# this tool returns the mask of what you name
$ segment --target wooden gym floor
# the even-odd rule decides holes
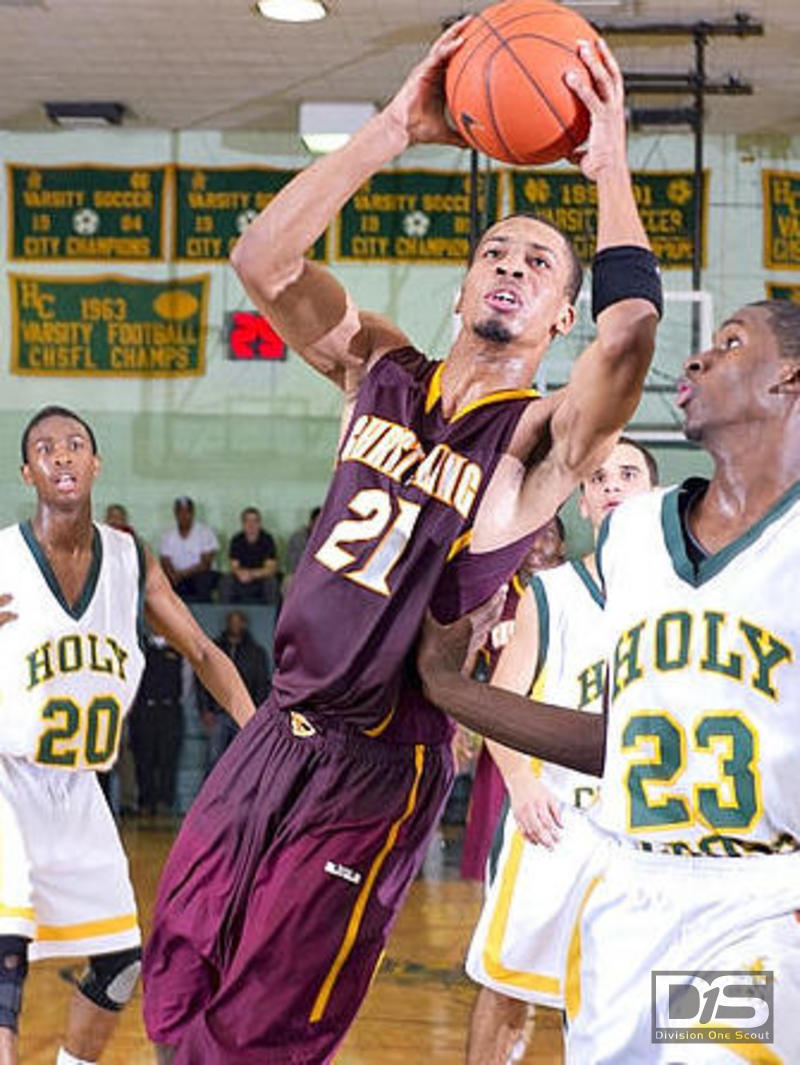
[[[432,848],[421,878],[415,882],[389,942],[386,957],[353,1029],[336,1057],[336,1065],[407,1065],[411,1061],[440,1065],[463,1065],[466,1030],[476,989],[463,973],[462,960],[480,907],[481,885],[455,879],[459,829],[445,829],[438,847]],[[72,988],[60,971],[73,969],[71,961],[33,963],[26,986],[20,1039],[21,1061],[26,1065],[53,1065]],[[165,819],[126,821],[121,832],[129,857],[145,933],[149,924],[159,872],[175,833],[175,824]],[[114,1038],[102,1060],[104,1065],[153,1065],[154,1060],[140,1017],[140,992],[122,1016]],[[533,1040],[519,1065],[561,1065],[560,1021],[552,1011],[538,1010]]]

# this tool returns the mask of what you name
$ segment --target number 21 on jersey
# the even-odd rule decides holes
[[[388,578],[404,552],[412,533],[421,509],[420,505],[399,497],[395,499],[385,490],[376,488],[360,490],[349,503],[349,508],[357,517],[339,521],[313,557],[332,572],[341,572],[344,577],[383,596],[392,594]],[[362,549],[357,556],[343,545],[366,544],[367,550]],[[356,568],[350,569],[356,563]]]

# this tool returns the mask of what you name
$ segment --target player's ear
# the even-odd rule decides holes
[[[24,482],[28,485],[32,485],[33,481],[31,473],[30,468],[27,462],[21,465],[20,469],[22,478]]]
[[[92,465],[93,478],[96,478],[100,472],[102,464],[99,454],[95,453],[93,456]]]
[[[453,314],[460,314],[462,309],[463,295],[463,284],[459,286],[455,299],[453,309]]]
[[[576,308],[570,303],[566,303],[560,310],[553,327],[552,331],[553,335],[567,336],[575,325],[577,318]]]
[[[800,395],[800,360],[792,359],[783,359],[780,363],[780,368],[778,380],[770,389],[771,394]]]

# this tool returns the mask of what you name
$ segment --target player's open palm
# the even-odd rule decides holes
[[[608,45],[601,38],[594,47],[586,42],[580,46],[579,54],[586,67],[588,77],[582,77],[575,72],[569,72],[565,79],[569,88],[577,95],[591,113],[591,125],[588,141],[569,155],[570,161],[579,166],[585,177],[594,182],[603,170],[611,170],[625,165],[626,153],[626,139],[623,78],[619,67]]]
[[[468,15],[452,25],[439,37],[423,60],[414,67],[403,85],[387,107],[385,113],[400,124],[409,137],[410,143],[436,143],[455,144],[462,147],[466,146],[462,138],[448,123],[445,116],[444,76],[448,60],[461,45],[460,34],[470,20]]]
[[[518,827],[529,842],[544,845],[551,850],[558,841],[563,824],[560,811],[561,803],[545,785],[535,776],[533,770],[526,765],[507,779],[511,808]]]

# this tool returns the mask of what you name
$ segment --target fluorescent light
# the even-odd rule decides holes
[[[44,107],[48,117],[54,123],[67,128],[103,127],[121,125],[125,112],[125,108],[123,104],[116,102],[79,102],[45,102]]]
[[[323,153],[333,151],[347,143],[351,135],[363,126],[377,112],[373,103],[353,102],[304,102],[300,104],[299,119],[299,130],[301,138],[308,149],[313,152]]]
[[[294,22],[308,22],[323,19],[327,14],[327,8],[322,0],[257,0],[256,8],[264,17],[279,21]]]

